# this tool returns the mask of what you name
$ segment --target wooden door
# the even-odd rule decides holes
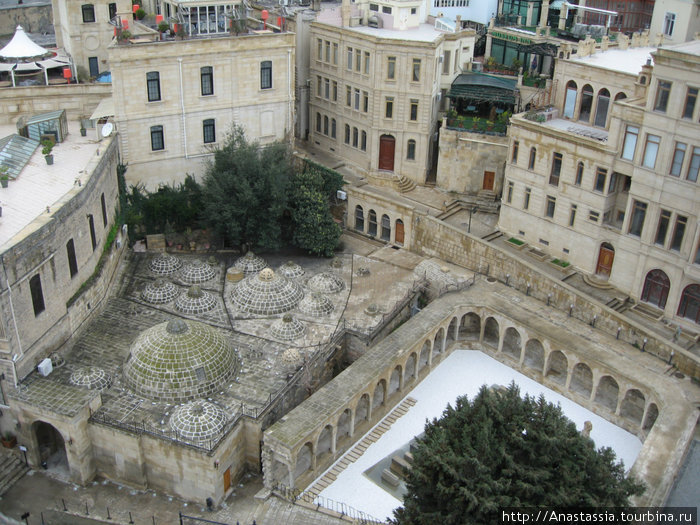
[[[483,180],[483,184],[482,189],[485,190],[493,191],[494,185],[495,176],[495,172],[491,171],[484,171]]]
[[[231,478],[230,467],[225,470],[223,477],[224,483],[224,494],[227,492],[231,485]]]
[[[395,142],[394,137],[389,135],[382,135],[380,139],[379,157],[378,168],[380,170],[394,171]]]
[[[397,220],[395,226],[395,242],[398,244],[403,244],[404,242],[404,225],[402,221],[401,220]]]
[[[600,246],[598,261],[596,270],[596,274],[606,276],[610,276],[613,262],[614,258],[614,249],[609,244],[604,244]]]

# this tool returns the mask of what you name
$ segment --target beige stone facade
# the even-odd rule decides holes
[[[290,33],[269,33],[191,39],[163,42],[157,41],[111,46],[110,54],[114,92],[115,122],[120,135],[120,144],[123,161],[130,166],[126,177],[131,184],[141,182],[152,189],[163,183],[180,183],[188,173],[200,176],[204,170],[204,161],[211,157],[212,148],[221,145],[232,124],[244,127],[248,139],[266,143],[287,138],[293,131],[294,113],[294,35]]]
[[[690,0],[666,0],[655,2],[649,30],[651,34],[663,38],[663,42],[667,44],[677,44],[692,40],[700,30],[700,6],[696,1]]]

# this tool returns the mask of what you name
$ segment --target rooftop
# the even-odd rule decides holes
[[[641,47],[637,48],[629,48],[625,50],[617,49],[609,49],[605,51],[600,51],[584,57],[572,56],[571,61],[585,64],[628,74],[637,75],[645,63],[652,58],[651,53],[657,49],[654,47]]]

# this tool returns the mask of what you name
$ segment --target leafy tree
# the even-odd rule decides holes
[[[425,434],[418,439],[412,467],[407,476],[407,493],[404,498],[404,506],[394,511],[394,523],[399,525],[438,524],[496,524],[502,507],[579,507],[626,506],[629,496],[641,494],[645,488],[632,477],[626,477],[622,463],[616,463],[614,452],[608,448],[595,449],[593,441],[578,432],[573,422],[566,418],[559,407],[545,401],[544,396],[521,398],[517,385],[512,384],[501,392],[490,390],[484,386],[471,402],[465,396],[457,399],[454,408],[448,405],[442,417],[426,424]]]
[[[281,219],[286,209],[290,175],[292,171],[291,155],[288,146],[280,141],[261,148],[257,142],[248,142],[241,126],[234,126],[227,136],[223,146],[214,152],[214,159],[205,172],[202,192],[204,220],[231,243],[259,248],[275,249],[281,245]]]
[[[294,176],[292,186],[291,211],[293,226],[293,241],[295,245],[313,254],[329,257],[333,255],[334,250],[337,245],[341,232],[340,227],[336,224],[331,215],[326,194],[326,182],[322,173],[315,169],[309,169]]]

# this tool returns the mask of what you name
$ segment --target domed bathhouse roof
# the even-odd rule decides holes
[[[172,283],[162,279],[158,279],[146,285],[141,294],[142,299],[147,302],[153,304],[162,304],[170,302],[179,294],[179,289]]]
[[[175,408],[169,422],[171,429],[175,432],[177,439],[198,445],[217,440],[222,434],[226,421],[226,416],[223,410],[213,403],[199,399]]]
[[[334,309],[334,306],[331,300],[323,294],[319,292],[313,292],[307,295],[299,302],[299,309],[306,314],[315,317],[320,317],[328,315],[332,313]]]
[[[300,284],[274,273],[270,268],[266,268],[259,273],[246,277],[232,291],[231,298],[235,305],[243,311],[251,314],[266,315],[272,315],[282,313],[293,309],[299,302],[304,295]]]
[[[292,261],[288,261],[282,265],[278,269],[278,273],[284,277],[289,278],[289,279],[299,277],[305,273],[304,269],[298,264]]]
[[[192,263],[185,266],[182,271],[180,277],[182,281],[188,284],[199,284],[210,280],[214,278],[216,274],[215,269],[209,264],[206,262],[199,261]]]
[[[302,336],[305,331],[305,327],[303,323],[288,313],[281,318],[276,320],[272,323],[270,331],[273,336],[274,337],[279,339],[288,341],[296,339]]]
[[[203,290],[197,285],[193,285],[185,294],[181,294],[177,299],[175,303],[175,308],[179,311],[188,314],[199,314],[213,309],[216,305],[216,299],[213,294]]]
[[[310,278],[307,282],[307,286],[314,291],[326,293],[333,293],[341,291],[345,288],[345,283],[339,276],[331,272],[322,272]]]
[[[235,261],[234,266],[242,270],[246,276],[260,271],[267,267],[266,261],[252,252],[253,251],[248,251],[245,255],[239,258]]]
[[[101,368],[93,366],[81,366],[74,370],[70,377],[70,382],[74,385],[87,388],[93,390],[97,390],[101,391],[110,387],[112,382],[111,377]]]
[[[182,261],[173,255],[166,253],[162,253],[151,260],[151,271],[160,275],[169,275],[179,270],[182,266]]]
[[[138,394],[160,401],[181,402],[200,397],[205,397],[218,390],[234,376],[238,369],[238,360],[230,343],[220,332],[205,324],[194,321],[179,319],[173,320],[153,326],[142,333],[133,343],[124,367],[123,376],[127,385]]]

